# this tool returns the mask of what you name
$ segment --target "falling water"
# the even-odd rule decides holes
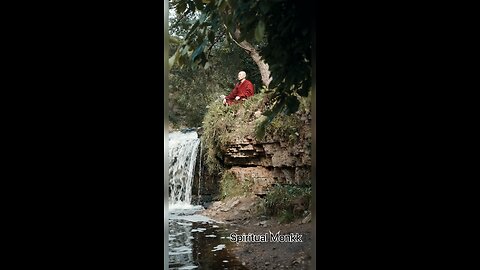
[[[201,194],[200,196],[201,181],[200,183],[201,177],[202,167],[201,163],[202,159],[202,153],[203,145],[201,141],[200,143],[200,155],[199,164],[199,168],[198,173],[199,171],[198,184],[198,196],[197,194],[198,200],[199,205],[200,203]]]
[[[228,251],[231,242],[228,238],[232,229],[196,212],[204,208],[200,205],[192,205],[192,188],[198,149],[201,142],[196,132],[191,130],[186,132],[173,132],[169,134],[169,188],[168,247],[169,269],[173,270],[188,269],[247,269]],[[201,173],[199,169],[199,188],[200,190]]]
[[[200,141],[196,132],[173,132],[169,134],[169,203],[170,207],[179,206],[187,206],[191,205],[192,185],[198,148]]]

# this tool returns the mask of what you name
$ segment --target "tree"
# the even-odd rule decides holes
[[[178,65],[172,66],[168,74],[169,82],[169,119],[170,127],[174,128],[195,127],[201,125],[203,118],[207,111],[207,105],[211,103],[214,99],[218,99],[222,94],[226,95],[234,86],[239,67],[246,71],[250,80],[257,88],[261,86],[261,80],[260,75],[251,57],[244,53],[240,47],[226,44],[226,37],[224,33],[217,33],[215,42],[208,51],[209,64],[202,67],[195,65],[186,64],[182,66]],[[170,55],[172,56],[182,44],[183,40],[191,27],[199,17],[198,13],[176,15],[170,12],[169,20],[170,48]]]
[[[209,65],[209,52],[218,40],[217,36],[224,36],[231,42],[235,42],[247,48],[256,50],[254,44],[266,40],[265,44],[258,53],[251,56],[265,62],[267,68],[271,74],[272,80],[266,84],[272,91],[270,96],[271,106],[264,113],[267,117],[267,122],[271,121],[277,113],[282,112],[289,114],[297,111],[299,106],[298,96],[306,97],[312,88],[312,51],[314,35],[313,9],[306,1],[284,0],[261,1],[255,0],[170,0],[171,5],[179,16],[187,14],[198,14],[198,19],[194,20],[187,34],[171,59],[170,64],[186,65],[190,63],[204,67]],[[267,76],[264,71],[263,77]]]

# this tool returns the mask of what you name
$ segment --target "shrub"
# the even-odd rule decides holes
[[[247,124],[254,119],[254,112],[258,109],[263,98],[263,93],[261,92],[241,103],[232,105],[233,106],[225,106],[217,100],[210,103],[208,110],[203,121],[203,130],[202,141],[205,148],[205,157],[207,168],[212,172],[221,173],[222,169],[221,159],[223,159],[222,150],[233,138],[241,138],[249,135],[253,136],[254,130],[254,125]]]
[[[311,186],[286,185],[282,185],[276,184],[267,194],[265,200],[265,206],[266,214],[273,216],[279,216],[281,222],[288,222],[292,220],[296,217],[299,217],[303,215],[303,211],[309,209],[311,201]]]
[[[291,144],[296,142],[305,123],[301,119],[300,115],[309,115],[311,111],[311,94],[307,97],[297,97],[299,100],[299,109],[297,113],[288,115],[281,111],[273,117],[274,116],[264,116],[256,122],[255,135],[257,139],[262,140],[274,138],[289,142]]]
[[[281,223],[288,223],[294,220],[294,217],[293,212],[289,211],[285,209],[283,209],[280,214],[279,217],[280,224]]]
[[[238,180],[237,179],[233,173],[228,171],[224,173],[220,182],[221,199],[230,198],[230,197],[242,195],[244,192],[242,186],[238,184]]]
[[[227,141],[227,137],[226,135],[233,124],[233,111],[232,107],[224,106],[221,102],[215,101],[210,104],[209,109],[204,118],[203,125],[204,130],[201,139],[206,150],[205,153],[206,156],[205,161],[210,172],[216,173],[220,173],[223,167],[220,161],[223,159],[221,148]]]

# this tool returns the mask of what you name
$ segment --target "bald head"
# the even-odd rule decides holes
[[[246,78],[246,73],[244,71],[240,71],[238,74],[238,80],[240,80],[240,81]]]

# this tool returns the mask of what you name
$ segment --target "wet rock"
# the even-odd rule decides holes
[[[312,213],[311,212],[302,220],[302,224],[304,224],[310,222],[312,217]]]
[[[191,131],[195,131],[198,129],[196,128],[186,128],[181,130],[180,131],[180,132],[184,133],[193,132]]]

